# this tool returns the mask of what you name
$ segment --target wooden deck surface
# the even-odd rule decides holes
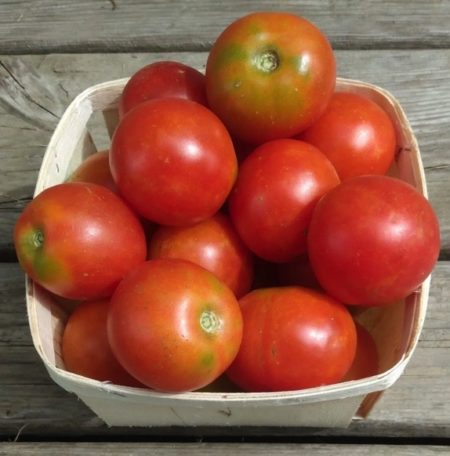
[[[450,222],[450,19],[450,1],[355,0],[255,1],[216,2],[211,0],[175,1],[8,1],[0,1],[0,455],[57,454],[109,455],[122,454],[225,454],[310,454],[368,454],[429,455],[450,453]],[[16,218],[31,197],[45,148],[60,116],[74,96],[92,84],[129,75],[151,61],[167,59],[177,60],[199,68],[204,67],[208,50],[218,33],[232,20],[248,12],[269,9],[291,11],[308,17],[327,33],[336,51],[339,76],[372,82],[390,91],[403,105],[418,140],[425,169],[430,200],[440,218],[442,242],[440,260],[432,276],[428,313],[418,346],[408,367],[397,383],[386,392],[367,419],[353,422],[347,429],[218,427],[136,428],[109,428],[73,395],[64,391],[51,380],[34,349],[29,332],[24,295],[24,277],[16,262],[11,235]],[[96,140],[99,147],[105,146],[105,139],[99,136]]]

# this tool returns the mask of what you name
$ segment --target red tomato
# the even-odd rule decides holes
[[[315,208],[308,234],[308,252],[312,267],[321,286],[332,296],[347,304],[364,305],[385,305],[404,298],[417,288],[431,272],[438,257],[440,244],[438,220],[428,201],[415,189],[405,182],[395,178],[384,176],[360,176],[345,181],[322,198]]]
[[[109,190],[96,184],[86,183],[65,183],[48,188],[38,195],[27,205],[16,223],[14,237],[15,247],[21,266],[32,279],[50,291],[65,298],[82,300],[95,299],[111,295],[119,282],[130,269],[145,261],[147,252],[146,240],[142,226],[138,218],[119,197]]]
[[[237,181],[229,200],[229,207],[231,218],[239,234],[248,247],[261,258],[275,262],[285,262],[304,252],[306,248],[306,233],[314,206],[321,196],[340,182],[332,164],[318,149],[304,142],[291,139],[271,141],[256,148],[242,163]]]
[[[117,127],[112,140],[110,159],[112,174],[121,194],[137,212],[147,219],[163,225],[189,225],[210,217],[221,208],[233,185],[237,174],[237,161],[231,138],[221,121],[209,110],[196,102],[172,98],[149,100],[138,105],[123,118]]]
[[[161,226],[153,233],[149,247],[149,258],[178,258],[188,260],[198,264],[213,273],[220,279],[239,297],[249,291],[253,280],[253,269],[252,256],[235,231],[231,223],[225,215],[218,213],[211,218],[199,223],[185,227],[169,227]]]
[[[283,391],[307,388],[339,382],[351,366],[356,352],[356,332],[353,320],[346,307],[324,294],[302,287],[280,287],[254,290],[240,300],[244,323],[244,330],[241,346],[235,360],[226,372],[231,380],[246,391]]]
[[[334,94],[325,112],[316,122],[301,134],[299,138],[316,146],[328,157],[335,167],[341,180],[360,175],[369,174],[385,174],[389,168],[394,158],[396,147],[396,134],[393,123],[385,111],[373,101],[363,96],[354,93],[342,92]]]
[[[212,273],[189,261],[173,259],[151,260],[136,268],[121,282],[112,298],[108,322],[108,336],[113,352],[126,370],[148,387],[165,392],[179,392],[202,388],[220,376],[234,359],[242,339],[242,317],[238,302],[229,288]]]
[[[100,300],[80,303],[70,315],[65,327],[62,339],[62,354],[65,366],[68,371],[87,377],[101,381],[110,381],[114,384],[132,386],[142,386],[138,381],[128,374],[113,355],[107,337],[107,319],[109,304],[109,300]]]
[[[342,381],[347,381],[363,379],[377,374],[379,369],[379,360],[377,347],[373,338],[369,332],[362,325],[355,321],[355,323],[357,334],[357,346],[355,358],[349,371],[347,372]]]
[[[71,174],[67,180],[69,182],[86,182],[95,183],[104,186],[117,193],[117,188],[111,174],[109,163],[109,151],[99,151],[86,158],[75,171]]]
[[[159,61],[150,64],[142,68],[132,75],[123,90],[119,104],[119,114],[121,118],[122,116],[138,104],[149,99],[166,97],[181,98],[195,101],[203,105],[207,104],[205,88],[205,76],[194,68],[188,66],[178,62],[168,61]]]
[[[317,27],[301,17],[291,14],[279,12],[258,12],[240,18],[227,27],[214,43],[207,60],[206,73],[206,89],[209,105],[219,116],[234,135],[247,142],[258,144],[269,140],[293,136],[308,126],[322,114],[334,92],[336,76],[335,59],[331,46],[325,36]]]

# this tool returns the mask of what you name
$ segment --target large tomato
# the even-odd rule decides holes
[[[242,338],[242,317],[238,302],[230,289],[212,273],[190,261],[174,259],[151,260],[136,268],[121,282],[112,298],[108,321],[108,336],[113,352],[124,367],[135,377],[150,388],[168,392],[179,392],[202,388],[216,379],[224,372],[236,355]]]
[[[160,98],[141,103],[125,115],[117,127],[112,139],[110,158],[112,174],[121,194],[137,212],[147,219],[163,225],[186,225],[198,222],[212,216],[224,203],[235,181],[237,173],[237,160],[232,141],[228,132],[220,120],[207,108],[193,101],[171,98]]]
[[[324,111],[335,88],[336,71],[334,54],[328,41],[322,32],[314,25],[305,19],[293,14],[278,12],[260,12],[251,14],[237,20],[226,28],[213,45],[208,57],[206,69],[206,89],[209,105],[219,116],[234,135],[245,141],[257,144],[274,139],[293,136],[311,124]]]
[[[311,126],[300,134],[299,138],[316,146],[328,157],[335,167],[341,180],[360,175],[369,174],[385,174],[393,161],[396,149],[396,134],[394,126],[388,114],[378,105],[373,101],[364,96],[348,92],[340,92],[334,94],[327,108],[321,117]]]
[[[308,233],[308,251],[311,264],[321,286],[332,296],[347,304],[362,305],[384,305],[406,297],[418,287],[432,271],[439,254],[440,241],[438,220],[429,202],[413,187],[405,182],[395,178],[384,176],[359,176],[345,181],[325,195],[315,207]]]
[[[232,221],[244,242],[254,253],[266,260],[276,262],[287,262],[306,250],[306,233],[314,206],[322,195],[340,183],[332,163],[315,147],[301,141],[290,139],[281,139],[268,142],[256,148],[244,161],[241,165],[238,178],[229,200],[229,209]]]
[[[196,224],[184,227],[172,227],[162,226],[156,229],[151,238],[149,246],[149,258],[178,258],[188,260],[198,264],[213,273],[227,285],[228,285],[238,298],[249,291],[253,280],[253,260],[252,255],[238,236],[228,218],[219,212],[212,217]]]
[[[73,182],[61,184],[48,188],[38,195],[27,205],[16,223],[14,235],[15,246],[20,264],[30,277],[45,288],[60,296],[71,299],[95,299],[111,295],[117,285],[129,270],[145,261],[147,253],[145,234],[138,218],[119,197],[109,190],[97,184]]]
[[[118,385],[137,386],[142,386],[138,381],[128,374],[113,355],[107,337],[107,318],[109,306],[109,299],[81,302],[70,315],[64,330],[61,345],[63,358],[66,369],[71,372],[100,381],[109,381]]]
[[[241,346],[235,360],[226,372],[231,380],[246,391],[283,391],[300,389],[335,383],[341,380],[352,364],[356,349],[356,331],[353,319],[345,306],[324,294],[303,287],[280,287],[254,290],[239,300],[243,314],[244,328]]]
[[[205,76],[197,70],[182,63],[170,61],[158,61],[145,66],[133,74],[125,86],[119,102],[119,114],[121,117],[127,112],[138,104],[144,101],[155,98],[172,97],[192,100],[200,103],[206,106]]]

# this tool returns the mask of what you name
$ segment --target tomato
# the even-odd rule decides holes
[[[175,259],[157,259],[148,261],[134,269],[120,284],[113,295],[107,324],[108,336],[113,352],[126,370],[144,384],[153,389],[168,392],[180,392],[202,388],[216,379],[224,372],[236,355],[242,338],[242,317],[238,302],[230,289],[212,273],[190,261]]]
[[[300,134],[299,138],[316,146],[328,157],[335,167],[341,180],[360,175],[369,174],[385,174],[388,170],[393,161],[396,149],[396,134],[394,126],[388,114],[375,102],[361,95],[348,92],[340,92],[334,94],[324,114],[312,125]]]
[[[357,337],[357,347],[355,357],[351,367],[344,377],[342,381],[347,381],[363,379],[377,374],[379,369],[379,360],[377,347],[373,338],[367,329],[357,322],[355,322]]]
[[[340,182],[332,164],[318,149],[304,142],[291,139],[283,139],[268,142],[256,148],[241,164],[238,179],[229,199],[229,208],[231,219],[244,242],[255,254],[268,261],[281,262],[289,261],[306,250],[306,233],[314,206],[321,196]]]
[[[438,220],[429,202],[413,187],[405,182],[395,178],[384,176],[359,176],[345,181],[325,195],[315,207],[308,234],[308,252],[312,267],[320,284],[330,295],[347,304],[368,306],[385,305],[404,298],[416,289],[432,271],[439,254],[440,241]]]
[[[231,380],[246,391],[282,391],[302,389],[335,383],[341,380],[352,364],[356,349],[356,332],[354,322],[347,308],[327,295],[303,287],[279,287],[254,290],[239,300],[244,322],[244,330],[240,349],[227,374]]]
[[[210,110],[193,101],[171,98],[162,98],[147,101],[138,105],[125,116],[118,125],[112,139],[110,158],[112,174],[121,194],[137,212],[147,219],[163,225],[186,225],[195,223],[210,217],[221,208],[235,181],[237,173],[237,159],[230,136],[223,124]]]
[[[15,226],[14,239],[18,259],[25,272],[35,281],[50,291],[65,298],[82,300],[95,299],[111,295],[118,283],[130,269],[145,261],[147,253],[146,241],[143,229],[138,218],[117,195],[100,185],[88,183],[64,183],[46,189],[35,197],[24,209]]]
[[[101,381],[109,381],[115,384],[130,386],[142,386],[139,382],[127,373],[114,356],[110,347],[107,336],[107,319],[109,304],[109,300],[87,301],[79,304],[69,317],[63,333],[61,346],[64,363],[67,370],[80,375]]]
[[[205,87],[205,76],[194,68],[178,62],[170,61],[158,61],[145,66],[133,74],[125,86],[121,95],[119,103],[119,116],[121,117],[138,104],[149,99],[168,97],[180,98],[192,100],[207,106]]]
[[[233,135],[247,142],[258,144],[269,140],[293,136],[312,124],[325,109],[334,91],[336,78],[336,67],[333,51],[324,34],[314,25],[305,19],[293,14],[278,12],[258,12],[243,17],[230,24],[216,40],[208,56],[206,70],[206,91],[209,105],[225,123]]]
[[[249,291],[253,280],[253,272],[252,255],[243,243],[235,231],[233,226],[227,217],[221,213],[217,213],[212,217],[196,224],[184,227],[171,227],[161,226],[153,233],[149,246],[149,258],[179,258],[191,261],[203,267],[213,273],[227,285],[228,285],[238,298]]]
[[[109,151],[100,151],[91,155],[84,160],[69,177],[66,181],[71,182],[86,182],[95,183],[104,186],[117,193],[117,188],[111,174],[109,163]]]

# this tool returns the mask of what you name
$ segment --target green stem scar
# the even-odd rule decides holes
[[[280,63],[279,57],[276,51],[272,50],[266,50],[261,53],[255,56],[255,64],[258,69],[263,72],[268,73],[275,71],[278,67]]]
[[[220,320],[214,312],[210,310],[206,310],[208,311],[203,311],[200,317],[200,324],[203,330],[208,333],[213,333],[217,331],[220,327]]]
[[[32,235],[31,241],[34,248],[35,247],[37,249],[41,247],[44,243],[44,235],[42,231],[40,230],[36,230]]]

